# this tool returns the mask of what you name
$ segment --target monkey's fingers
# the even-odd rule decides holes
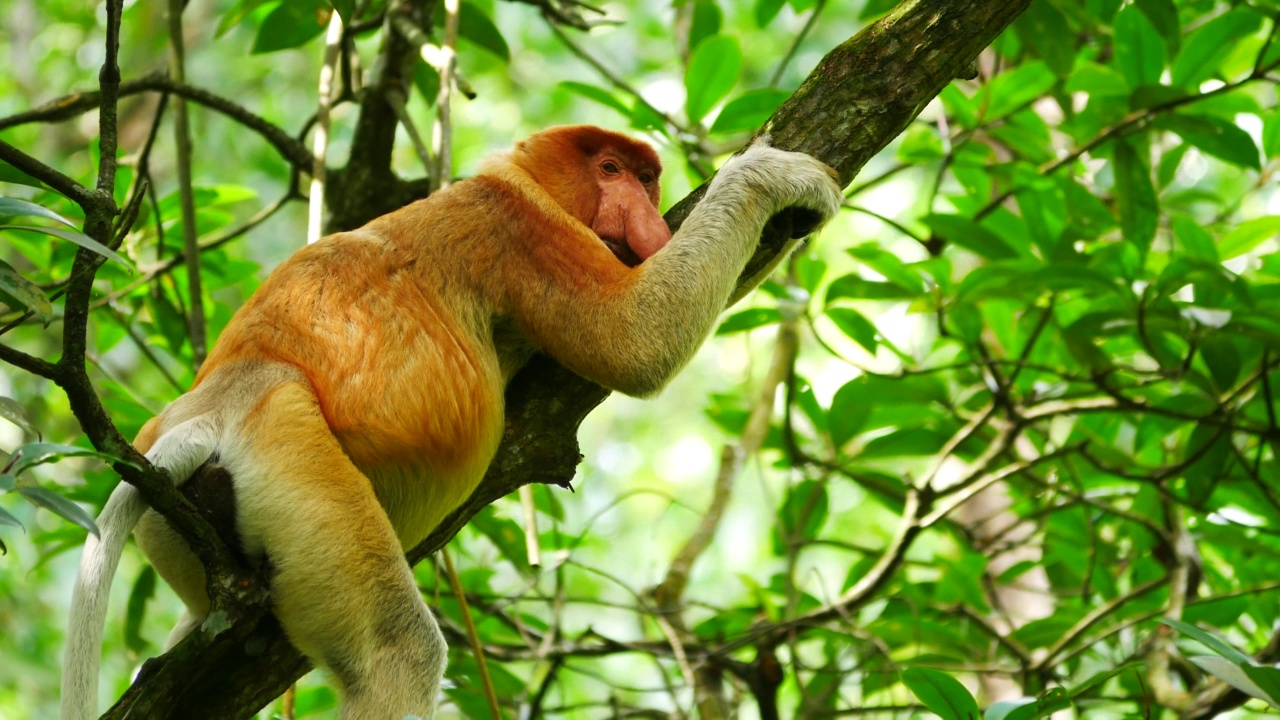
[[[798,239],[806,237],[811,234],[827,221],[828,217],[823,212],[810,208],[798,206],[787,208],[776,214],[768,221],[766,228],[766,234],[779,233],[791,239]]]

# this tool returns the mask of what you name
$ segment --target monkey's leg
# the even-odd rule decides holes
[[[199,561],[183,540],[158,513],[150,509],[142,518],[135,530],[135,537],[139,546],[160,575],[186,605],[181,617],[171,632],[165,644],[166,650],[171,648],[202,623],[209,610],[209,601],[205,591],[205,573]]]
[[[222,456],[235,481],[239,528],[247,548],[264,552],[272,568],[270,584],[276,613],[291,641],[314,662],[329,669],[340,683],[345,697],[342,717],[348,720],[399,720],[407,715],[432,718],[447,655],[443,636],[419,592],[399,542],[366,477],[350,462],[324,420],[310,387],[300,381],[277,385],[245,419],[235,445]]]

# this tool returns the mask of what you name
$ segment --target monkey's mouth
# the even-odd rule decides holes
[[[601,240],[612,253],[623,263],[629,267],[635,267],[641,264],[642,260],[630,247],[625,241],[601,236]]]

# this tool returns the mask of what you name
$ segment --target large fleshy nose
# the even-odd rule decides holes
[[[646,212],[633,212],[628,215],[626,233],[627,243],[634,253],[642,260],[647,259],[667,244],[672,237],[669,228],[656,209],[649,205]]]

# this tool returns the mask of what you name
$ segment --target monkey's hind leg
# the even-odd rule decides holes
[[[314,393],[306,382],[292,381],[276,386],[246,418],[238,437],[243,450],[223,457],[235,480],[240,531],[248,549],[261,548],[272,566],[271,589],[276,613],[291,641],[308,657],[331,672],[342,686],[344,720],[399,720],[407,715],[432,718],[447,656],[444,638],[421,596],[396,535],[368,480],[348,459],[321,414]]]

